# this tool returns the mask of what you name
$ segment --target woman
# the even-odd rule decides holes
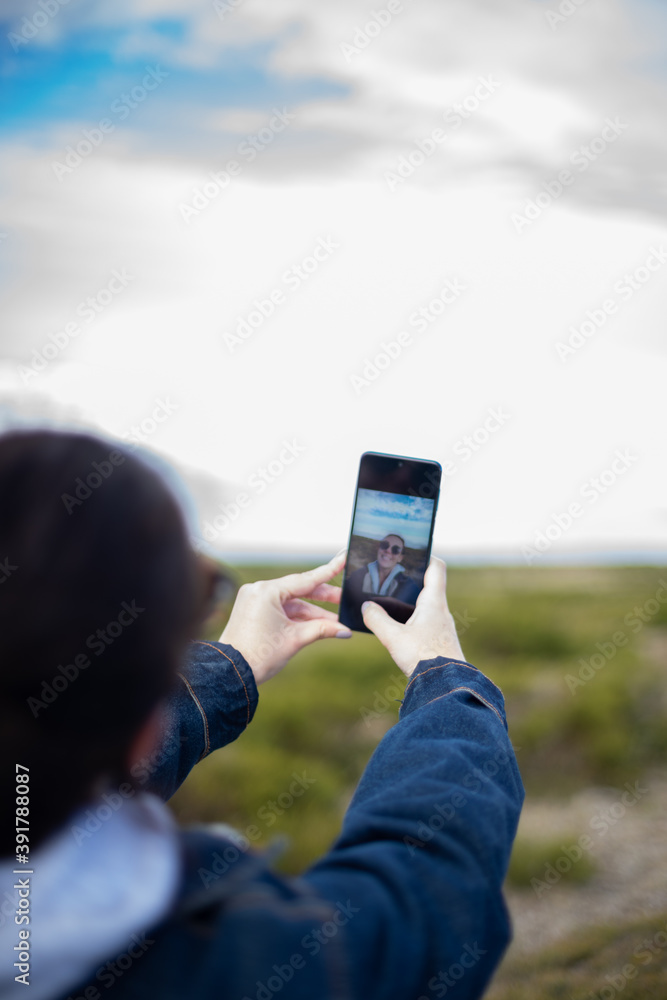
[[[419,592],[419,587],[407,574],[401,564],[401,557],[406,549],[402,536],[395,534],[388,534],[378,545],[376,560],[351,574],[349,578],[350,585],[364,594],[374,594],[393,598],[414,606]]]
[[[407,626],[393,621],[375,603],[364,604],[363,616],[409,680],[397,724],[384,736],[348,806],[341,833],[327,854],[295,880],[274,873],[269,853],[259,853],[230,828],[178,829],[165,803],[199,760],[238,737],[254,717],[259,687],[283,669],[293,654],[317,639],[349,636],[334,614],[308,601],[339,602],[341,589],[328,583],[344,567],[344,552],[315,570],[242,586],[219,643],[194,640],[215,585],[211,569],[191,551],[181,513],[160,478],[137,458],[87,435],[24,431],[0,437],[0,752],[0,794],[6,819],[16,811],[16,830],[6,821],[0,832],[0,998],[29,995],[31,1000],[98,999],[114,986],[114,1000],[128,996],[269,1000],[434,996],[480,997],[509,940],[510,928],[501,890],[524,793],[506,728],[502,694],[479,670],[465,662],[447,606],[445,564],[432,559],[417,609]]]
[[[370,631],[365,624],[361,609],[364,601],[368,600],[371,595],[375,595],[375,601],[396,620],[403,623],[407,622],[414,611],[420,588],[406,573],[400,561],[405,549],[405,544],[402,536],[395,534],[388,534],[378,545],[376,560],[349,574],[341,601],[341,619],[357,631]]]

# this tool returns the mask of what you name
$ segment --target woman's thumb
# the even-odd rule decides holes
[[[363,602],[361,607],[362,615],[365,624],[377,637],[386,647],[398,624],[387,613],[381,606],[371,601]]]

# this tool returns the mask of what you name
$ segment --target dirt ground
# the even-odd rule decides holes
[[[507,955],[529,955],[590,925],[613,925],[667,912],[667,771],[652,773],[625,789],[588,788],[581,791],[564,804],[525,801],[519,832],[531,839],[555,840],[562,836],[562,845],[576,858],[574,847],[579,836],[586,835],[592,843],[588,853],[596,868],[595,874],[583,885],[570,884],[544,865],[536,869],[535,876],[544,886],[537,884],[525,890],[507,889],[506,896],[514,927],[514,940]],[[559,866],[566,868],[568,861],[565,852]]]

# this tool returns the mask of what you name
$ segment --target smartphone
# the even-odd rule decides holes
[[[369,632],[361,616],[361,604],[368,599],[382,606],[392,618],[404,624],[414,611],[417,598],[423,587],[424,574],[429,563],[442,474],[439,462],[366,451],[361,457],[354,503],[347,560],[343,581],[339,613],[340,622],[354,631]]]

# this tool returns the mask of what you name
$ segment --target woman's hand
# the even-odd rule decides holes
[[[424,587],[417,599],[415,610],[407,622],[402,624],[392,619],[381,606],[370,601],[362,605],[363,622],[380,640],[403,673],[409,677],[421,660],[442,656],[453,659],[465,660],[459,641],[453,617],[448,608],[446,593],[446,564],[441,560],[433,556],[425,574]]]
[[[304,598],[334,603],[340,603],[341,588],[327,583],[345,566],[346,550],[342,550],[328,563],[301,574],[292,574],[276,579],[245,584],[240,588],[228,622],[219,641],[230,644],[242,654],[251,668],[258,686],[279,672],[296,652],[316,640],[329,637],[350,638],[351,631],[339,623],[336,613],[308,603]]]

